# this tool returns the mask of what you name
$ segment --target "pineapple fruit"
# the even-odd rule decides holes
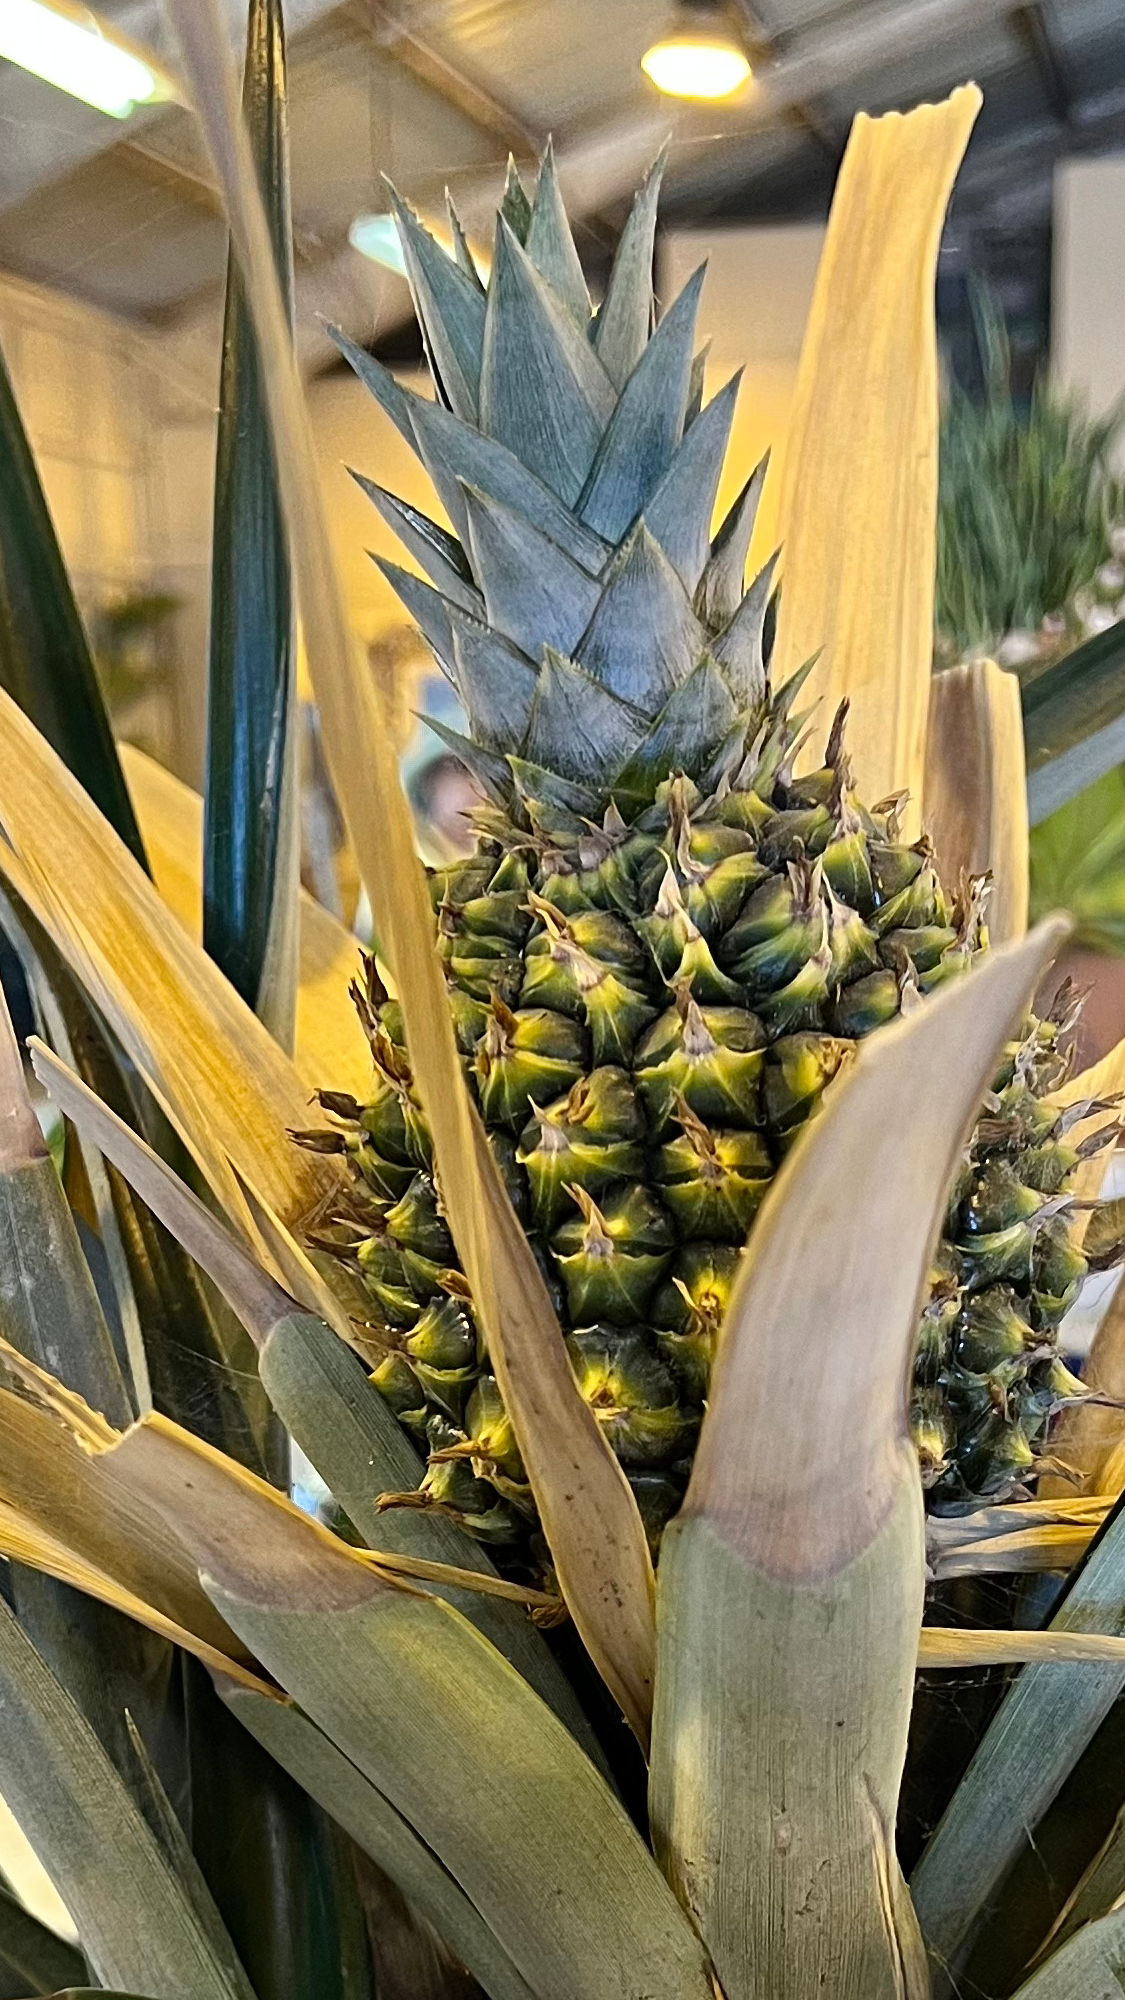
[[[365,479],[361,483],[426,577],[382,563],[455,688],[470,722],[468,739],[441,728],[484,792],[473,855],[430,878],[458,1045],[493,1148],[555,1301],[578,1380],[634,1490],[654,1546],[685,1491],[717,1334],[743,1245],[773,1173],[856,1041],[967,968],[985,943],[983,882],[942,886],[926,842],[901,838],[894,798],[867,808],[851,788],[843,711],[833,722],[821,768],[794,775],[811,723],[801,709],[802,673],[775,689],[768,674],[772,561],[743,589],[763,465],[753,473],[712,541],[710,527],[738,378],[705,405],[693,331],[702,271],[655,324],[651,274],[660,165],[638,193],[600,310],[593,313],[548,150],[532,200],[510,170],[486,291],[453,214],[451,258],[401,203],[395,204],[437,400],[417,398],[341,336],[340,346],[428,469],[456,535]],[[1079,1390],[1057,1353],[1056,1330],[1086,1270],[1066,1189],[1080,1154],[1047,1094],[1065,1074],[1065,1006],[1057,1020],[1032,1021],[995,1084],[954,1192],[920,1332],[912,1415],[931,1505],[953,1511],[1022,1490],[1054,1410]],[[448,1510],[513,1566],[537,1562],[535,1509],[443,1215],[398,1009],[371,967],[358,999],[375,1065],[369,1101],[322,1092],[329,1125],[297,1136],[349,1160],[353,1191],[316,1241],[355,1266],[368,1300],[365,1329],[376,1383],[429,1458],[422,1490],[391,1501]]]

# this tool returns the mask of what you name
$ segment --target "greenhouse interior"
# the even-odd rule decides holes
[[[0,0],[0,2000],[1121,2000],[1125,1963],[1125,11],[1120,0]]]

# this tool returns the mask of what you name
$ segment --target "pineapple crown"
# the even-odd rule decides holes
[[[336,342],[428,471],[456,535],[366,478],[355,477],[428,579],[375,558],[431,645],[468,715],[471,741],[437,721],[430,725],[469,764],[491,799],[508,808],[518,796],[597,816],[612,797],[627,813],[646,806],[674,766],[708,789],[737,764],[768,703],[764,640],[774,561],[743,591],[744,571],[767,461],[751,475],[712,542],[710,525],[735,407],[737,374],[704,406],[703,356],[694,350],[702,266],[657,321],[651,279],[662,158],[649,170],[623,231],[601,307],[592,308],[548,145],[531,199],[510,162],[487,287],[480,276],[451,202],[452,257],[391,189],[403,251],[435,389],[434,402],[403,388],[384,367],[337,331]]]

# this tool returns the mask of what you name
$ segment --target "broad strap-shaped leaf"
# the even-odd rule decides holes
[[[651,1788],[653,1824],[664,1868],[699,1924],[724,1992],[735,2000],[763,1991],[785,2000],[831,1989],[837,2000],[901,2000],[927,1991],[920,1939],[894,1856],[895,1815],[909,1720],[924,1589],[922,1501],[905,1396],[920,1302],[953,1171],[1003,1044],[1065,931],[1058,922],[989,957],[979,969],[864,1044],[782,1166],[756,1220],[722,1331],[711,1393],[684,1507],[665,1535],[658,1581],[658,1663]],[[872,1183],[884,1192],[878,1247],[860,1225]]]
[[[298,565],[303,620],[330,766],[407,1017],[410,1061],[431,1129],[444,1203],[548,1538],[562,1590],[588,1651],[637,1731],[644,1736],[651,1698],[652,1570],[640,1515],[628,1485],[578,1389],[541,1274],[519,1226],[465,1088],[433,936],[433,912],[375,688],[352,646],[321,506],[316,460],[261,211],[232,90],[224,26],[214,0],[169,0],[194,97],[219,171],[262,348],[291,539]]]
[[[549,137],[541,162],[524,243],[529,259],[585,333],[590,317],[590,300],[558,180],[553,144]]]
[[[616,757],[624,764],[646,733],[643,713],[606,688],[584,668],[546,649],[529,717],[523,748],[526,757],[578,782],[590,779],[596,787],[601,770]]]
[[[1125,621],[1120,621],[1023,683],[1022,699],[1028,778],[1028,800],[1031,825],[1037,825],[1125,759]]]
[[[552,540],[522,517],[480,492],[466,486],[464,494],[474,574],[483,594],[486,620],[531,658],[538,658],[544,644],[564,654],[571,654],[597,605],[602,587]]]
[[[449,1605],[418,1590],[402,1588],[279,1495],[162,1419],[152,1418],[106,1444],[94,1443],[138,1501],[163,1516],[196,1562],[214,1602],[233,1606],[254,1650],[330,1740],[397,1809],[453,1875],[541,2000],[600,2000],[607,1989],[640,2000],[711,2000],[703,1949],[621,1806],[565,1728],[483,1636]]]
[[[607,573],[593,615],[574,652],[574,660],[603,687],[649,716],[688,678],[704,650],[704,634],[683,584],[660,545],[642,519],[625,542]]]
[[[617,543],[644,508],[667,471],[682,434],[698,304],[705,270],[702,266],[690,279],[661,321],[614,406],[577,509],[583,522],[609,541]]]
[[[95,1736],[63,1688],[48,1671],[7,1606],[0,1601],[0,1780],[5,1798],[72,1915],[92,1967],[105,1986],[122,1986],[162,2000],[181,2000],[189,1993],[201,2000],[255,2000],[251,1989],[213,1906],[204,1919]]]
[[[20,703],[140,862],[145,865],[144,848],[123,777],[93,658],[6,368],[0,356],[0,684]]]
[[[711,630],[726,625],[735,615],[742,600],[747,559],[770,457],[768,450],[757,465],[729,510],[711,545],[710,552],[696,595],[696,610]]]
[[[484,335],[485,301],[479,286],[449,257],[388,182],[388,189],[413,295],[417,306],[433,371],[457,415],[470,423],[477,420],[482,347]]]
[[[986,1915],[995,1910],[999,1886],[1125,1685],[1125,1663],[1026,1665],[1005,1696],[912,1878],[912,1889],[932,1959],[954,1978]],[[1120,1502],[1095,1544],[1071,1576],[1048,1628],[1049,1632],[1125,1635],[1125,1514]]]
[[[481,614],[481,593],[476,589],[463,551],[457,539],[421,512],[358,472],[353,471],[352,476],[409,553],[421,566],[432,585],[451,601],[470,613]]]
[[[585,484],[604,429],[613,412],[616,394],[590,342],[549,290],[501,216],[497,224],[495,256],[488,294],[480,393],[480,416],[483,429],[518,456],[567,506],[573,506]]]
[[[987,914],[990,939],[997,943],[1023,934],[1027,926],[1029,886],[1027,791],[1018,681],[990,661],[974,661],[932,676],[923,799],[925,829],[933,842],[941,880],[955,885],[965,876],[989,875],[991,883]]]
[[[492,2000],[534,2000],[534,1992],[518,1972],[468,1897],[399,1811],[300,1709],[233,1688],[224,1691],[224,1700],[234,1716],[406,1894],[410,1902],[446,1942]]]
[[[292,1050],[296,1007],[299,816],[294,742],[295,632],[286,533],[280,509],[269,429],[253,327],[233,256],[228,267],[216,455],[203,866],[205,948],[285,1048]],[[281,0],[252,0],[248,18],[242,107],[265,200],[282,289],[292,297],[292,259],[284,35]]]
[[[1125,1912],[1118,1907],[1096,1921],[1085,1925],[1063,1945],[1018,1989],[1015,2000],[1117,2000],[1122,1988],[1122,1971],[1125,1964]]]
[[[645,507],[645,524],[667,554],[689,592],[695,592],[708,558],[710,525],[741,379],[741,370],[716,395],[683,437],[669,469]]]
[[[811,689],[830,716],[845,694],[853,703],[849,744],[861,796],[875,800],[906,787],[919,808],[932,657],[937,487],[937,356],[934,317],[935,262],[949,191],[982,98],[975,86],[963,86],[943,103],[872,119],[861,113],[853,126],[837,183],[801,356],[783,477],[779,534],[786,555],[773,670],[779,682],[822,647]]]
[[[650,169],[635,199],[618,245],[605,294],[594,327],[594,345],[615,387],[622,389],[641,358],[651,330],[653,311],[652,273],[659,195],[667,160],[666,146]]]

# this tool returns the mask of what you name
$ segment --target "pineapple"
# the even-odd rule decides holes
[[[985,943],[983,882],[942,886],[926,841],[901,838],[895,798],[867,808],[851,787],[843,710],[833,721],[821,768],[799,778],[794,765],[812,726],[801,706],[802,673],[773,688],[768,667],[773,561],[743,588],[764,463],[753,473],[712,541],[710,527],[738,378],[705,405],[693,335],[702,271],[653,326],[652,259],[660,164],[638,192],[600,309],[593,313],[548,149],[533,200],[510,169],[486,292],[454,217],[451,259],[401,202],[395,208],[437,396],[419,399],[341,336],[341,347],[428,469],[456,536],[366,479],[360,482],[427,577],[380,564],[430,642],[469,719],[469,738],[434,725],[473,771],[484,795],[475,853],[430,878],[459,1049],[498,1162],[553,1295],[578,1380],[632,1486],[654,1546],[684,1493],[719,1329],[741,1251],[773,1173],[857,1040],[966,970]],[[1022,1490],[1052,1412],[1078,1390],[1056,1351],[1056,1329],[1087,1267],[1072,1237],[1067,1183],[1080,1155],[1045,1095],[1065,1074],[1065,1019],[1033,1022],[996,1082],[953,1197],[920,1330],[914,1403],[915,1441],[932,1506],[951,1511]],[[371,968],[357,997],[375,1064],[369,1101],[321,1093],[331,1126],[297,1136],[351,1163],[352,1196],[316,1241],[355,1266],[369,1301],[366,1330],[376,1384],[429,1456],[422,1490],[386,1500],[446,1510],[513,1564],[535,1559],[535,1510],[441,1208],[398,1009]]]

